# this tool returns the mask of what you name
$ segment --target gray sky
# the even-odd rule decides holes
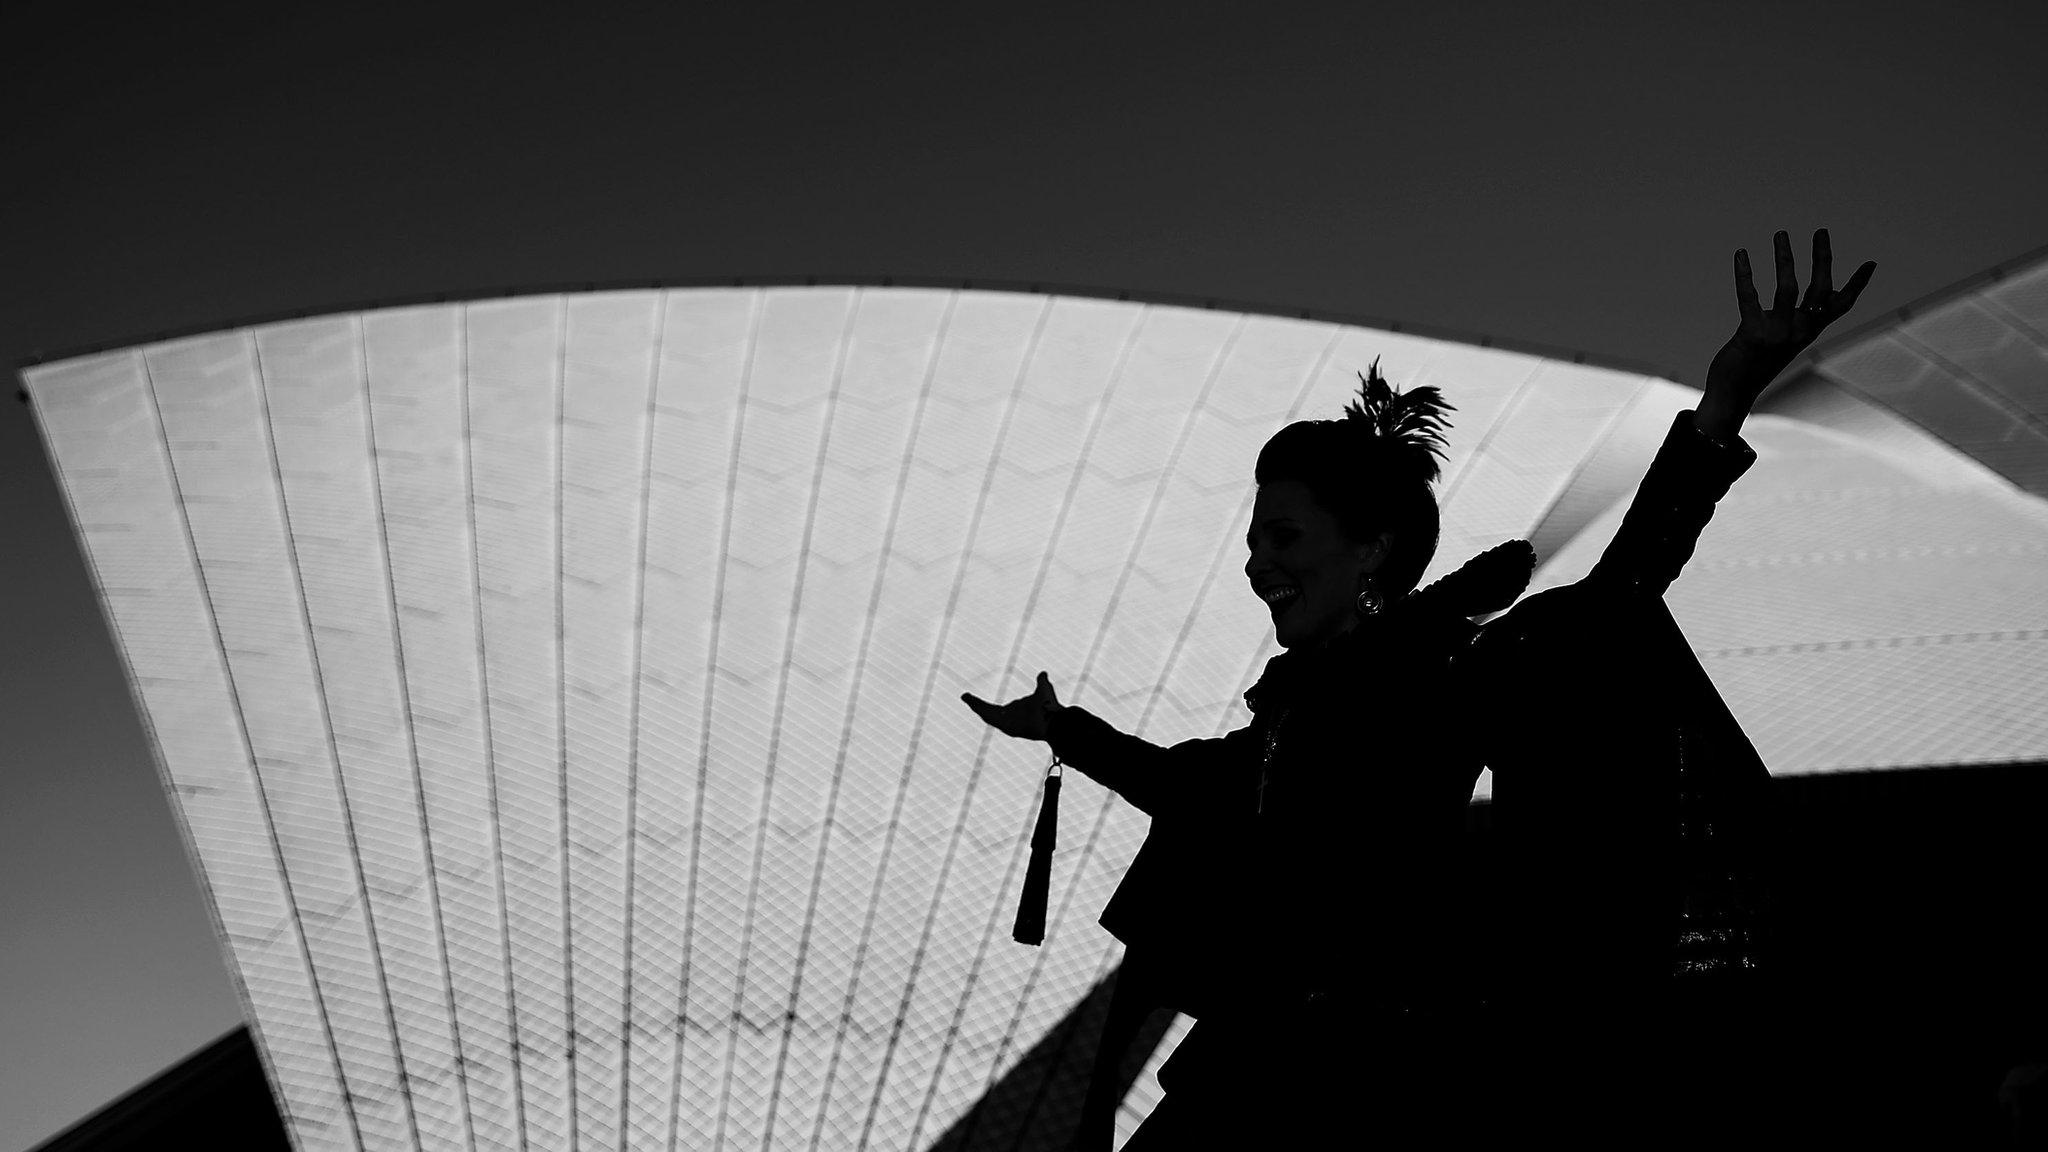
[[[818,273],[895,274],[1081,284],[1314,308],[1590,351],[1695,382],[1735,319],[1728,261],[1740,245],[1766,270],[1772,230],[1791,229],[1803,279],[1811,229],[1830,227],[1843,277],[1865,258],[1881,266],[1850,327],[2048,240],[2048,9],[2039,4],[1768,5],[1406,5],[1399,13],[1267,5],[1199,18],[1165,4],[1055,18],[1037,4],[967,24],[950,5],[868,13],[635,17],[574,5],[559,22],[506,24],[502,12],[345,5],[302,16],[73,14],[59,4],[0,29],[5,177],[0,186],[0,359],[381,298],[589,281]],[[3,566],[0,746],[0,1149],[30,1146],[238,1023],[238,1006],[26,407],[0,405],[0,494],[12,557]]]

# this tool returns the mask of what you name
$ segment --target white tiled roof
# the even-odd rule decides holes
[[[1954,462],[1938,468],[1847,434],[1779,416],[1757,415],[1743,429],[1760,459],[1723,501],[1667,600],[1712,680],[1774,774],[2048,759],[2048,503]],[[1617,504],[1540,569],[1534,587],[1565,583],[1588,571],[1621,518]]]
[[[1515,535],[1563,545],[1630,490],[1687,390],[1643,375],[1363,327],[1178,307],[998,292],[837,287],[591,293],[372,311],[242,329],[47,364],[24,377],[292,1131],[303,1148],[598,1147],[911,1148],[937,1141],[1113,969],[1121,950],[1094,921],[1147,829],[1142,815],[1070,773],[1045,946],[1009,939],[1044,761],[1041,747],[997,738],[956,701],[961,690],[1008,699],[1046,668],[1064,696],[1162,744],[1242,724],[1240,695],[1273,650],[1265,611],[1243,587],[1241,541],[1257,447],[1290,417],[1335,415],[1374,356],[1397,385],[1441,384],[1458,408],[1444,486],[1445,539],[1432,575]],[[1034,1113],[982,1119],[975,1144],[1059,1147],[1092,1052],[1055,1060]],[[1774,632],[1698,625],[1719,646],[1786,643]],[[1126,1132],[1158,1097],[1149,1071],[1126,1104]],[[1706,551],[1698,581],[1754,578]],[[1949,659],[2016,645],[1951,643]]]
[[[2041,248],[1818,347],[1803,371],[1764,399],[1765,411],[1815,419],[1846,430],[1883,433],[1889,415],[1912,424],[1920,435],[1946,445],[2034,496],[2048,497],[2048,249]]]

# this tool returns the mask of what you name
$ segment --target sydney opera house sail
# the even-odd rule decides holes
[[[1289,418],[1335,415],[1373,359],[1397,385],[1439,384],[1456,407],[1435,575],[1511,536],[1535,540],[1551,585],[1589,564],[1688,389],[1645,374],[1357,325],[1064,295],[889,287],[731,287],[548,295],[366,311],[231,330],[41,364],[23,375],[289,1129],[301,1148],[1061,1148],[1095,1054],[1084,1016],[1122,952],[1094,920],[1147,831],[1147,818],[1081,775],[1068,774],[1044,946],[1009,938],[1046,760],[1041,746],[995,737],[956,697],[1009,698],[1047,669],[1063,695],[1161,744],[1243,724],[1242,693],[1277,649],[1241,571],[1256,449]],[[2044,756],[2048,721],[2023,697],[2048,674],[2044,504],[1933,435],[1908,450],[1791,416],[1757,416],[1748,433],[1764,458],[1719,515],[1671,602],[1774,772]],[[1142,1073],[1119,1120],[1127,1134],[1158,1098]],[[1894,516],[1909,516],[1924,556],[1896,540]],[[1959,676],[1990,695],[1924,691]],[[1820,736],[1786,701],[1828,718]],[[1913,602],[1930,579],[1947,599]]]

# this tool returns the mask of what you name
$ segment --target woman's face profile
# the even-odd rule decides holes
[[[1258,488],[1247,538],[1249,557],[1244,569],[1254,591],[1266,603],[1273,619],[1278,643],[1285,648],[1322,643],[1356,625],[1355,598],[1363,585],[1360,577],[1378,566],[1389,538],[1384,533],[1376,544],[1358,544],[1347,537],[1334,517],[1315,500],[1305,483],[1277,479]]]

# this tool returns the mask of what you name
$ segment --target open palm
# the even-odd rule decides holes
[[[968,693],[962,693],[962,700],[985,722],[1010,736],[1035,740],[1046,740],[1049,718],[1062,708],[1046,672],[1040,671],[1033,692],[999,706]]]
[[[1832,286],[1832,255],[1828,231],[1823,228],[1814,232],[1812,276],[1802,303],[1788,233],[1779,230],[1774,237],[1776,290],[1770,310],[1761,308],[1746,248],[1737,250],[1734,260],[1735,284],[1739,315],[1738,328],[1712,360],[1707,377],[1708,398],[1745,414],[1758,395],[1830,324],[1850,310],[1875,271],[1875,261],[1866,261],[1840,290]]]

